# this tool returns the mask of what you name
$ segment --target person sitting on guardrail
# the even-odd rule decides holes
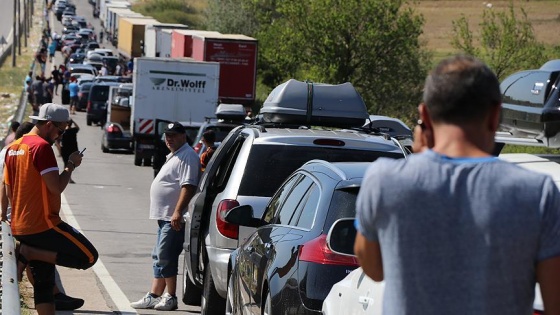
[[[67,295],[55,284],[53,291],[55,302],[55,310],[74,310],[82,307],[85,301],[79,298],[75,298]],[[7,196],[8,195],[3,193],[1,203],[1,220],[10,223],[11,209]],[[18,121],[18,127],[14,133],[14,140],[18,140],[23,136],[31,131],[35,125],[30,122],[25,122],[20,125]],[[0,173],[3,173],[5,157],[8,148],[7,144],[0,152]],[[34,282],[33,275],[29,268],[26,268],[26,273],[29,281],[33,286]],[[60,275],[56,271],[55,276],[57,280],[55,282],[59,281]],[[0,182],[0,189],[4,189],[3,182]],[[6,143],[11,144],[11,141]]]
[[[41,106],[38,116],[29,116],[37,122],[31,132],[10,145],[5,159],[4,180],[5,189],[0,190],[1,195],[6,194],[12,207],[11,226],[13,235],[19,243],[16,247],[18,278],[20,282],[23,271],[29,264],[34,280],[34,300],[36,309],[39,315],[55,315],[54,293],[55,265],[84,270],[93,266],[98,258],[98,252],[91,242],[81,233],[61,219],[60,214],[62,193],[68,185],[72,172],[82,164],[82,154],[77,151],[71,154],[61,174],[51,145],[64,133],[70,117],[68,109],[61,105],[48,103]]]

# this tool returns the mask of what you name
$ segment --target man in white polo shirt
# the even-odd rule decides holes
[[[131,307],[138,309],[174,310],[178,308],[176,289],[179,257],[181,253],[184,239],[184,230],[185,226],[182,220],[183,215],[191,198],[194,194],[200,177],[200,162],[198,156],[187,143],[186,129],[179,122],[169,123],[165,131],[165,142],[171,153],[166,157],[166,161],[152,183],[150,191],[150,219],[157,220],[159,226],[156,244],[152,253],[154,276],[150,292],[139,301],[131,303]],[[168,293],[163,294],[166,288]]]

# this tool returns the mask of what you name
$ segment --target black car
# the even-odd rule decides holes
[[[81,53],[72,53],[69,57],[68,62],[70,63],[77,64],[81,63],[85,60],[86,56],[85,54]]]
[[[91,85],[86,111],[87,114],[86,119],[86,123],[89,127],[94,123],[104,126],[107,118],[107,105],[106,103],[108,99],[110,86],[118,86],[120,83],[112,82],[97,82]]]
[[[355,257],[334,253],[327,245],[327,234],[332,225],[340,218],[355,217],[355,204],[362,179],[370,163],[366,162],[341,162],[331,163],[321,160],[313,160],[306,163],[292,174],[277,191],[268,204],[263,215],[258,217],[253,217],[253,208],[249,205],[239,206],[229,211],[225,218],[227,222],[257,229],[230,257],[231,274],[228,283],[226,314],[309,314],[320,315],[323,302],[333,285],[341,280],[359,265]]]
[[[80,111],[84,111],[87,107],[88,100],[91,87],[93,84],[89,82],[80,85],[78,95],[79,100],[77,105],[76,110]]]

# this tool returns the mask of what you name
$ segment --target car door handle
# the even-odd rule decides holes
[[[371,301],[372,304],[373,303],[373,299],[365,296],[359,296],[358,301],[361,304],[365,305],[369,305]]]

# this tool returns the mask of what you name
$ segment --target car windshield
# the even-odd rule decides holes
[[[370,162],[375,160],[380,157],[399,158],[403,158],[402,154],[387,152],[360,150],[355,150],[326,147],[308,147],[284,145],[255,145],[251,150],[239,190],[239,195],[271,197],[276,190],[289,175],[308,161],[315,159],[321,159],[330,162],[339,162],[343,161],[354,162]]]

